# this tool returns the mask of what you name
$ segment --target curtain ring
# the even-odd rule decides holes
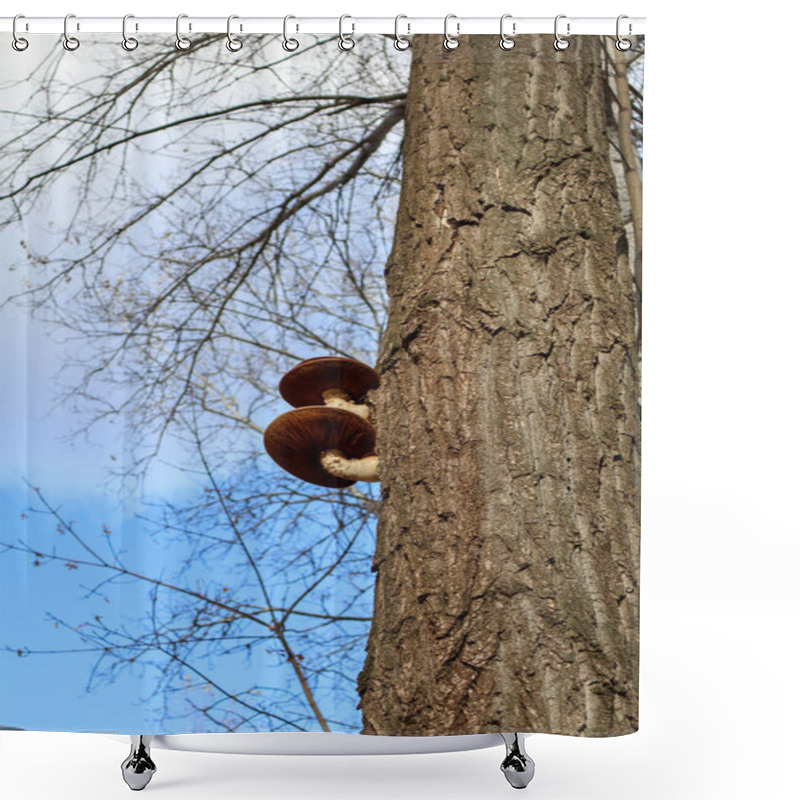
[[[283,49],[289,52],[292,52],[298,49],[300,42],[295,38],[290,38],[288,35],[288,21],[297,18],[288,14],[284,19],[283,26],[283,40],[282,45]]]
[[[122,29],[122,39],[121,46],[127,51],[133,51],[138,47],[139,43],[137,39],[128,35],[127,30],[127,21],[135,16],[131,14],[127,14],[123,16]]]
[[[567,49],[569,45],[569,41],[560,35],[558,29],[558,24],[560,19],[567,19],[566,15],[560,14],[555,17],[554,30],[555,37],[554,42],[554,46],[556,50],[561,51]],[[567,35],[570,35],[570,23],[567,21]]]
[[[228,17],[227,26],[227,36],[226,47],[231,52],[237,52],[242,49],[243,45],[242,40],[232,34],[231,27],[232,20],[240,18],[236,15],[232,15]]]
[[[399,51],[403,51],[409,48],[411,44],[409,39],[399,36],[399,21],[402,19],[408,19],[407,15],[398,15],[395,19],[395,38],[394,47]],[[407,22],[408,34],[410,34],[410,23]]]
[[[176,36],[175,47],[179,50],[187,50],[191,45],[191,40],[183,36],[180,31],[180,25],[181,19],[187,18],[188,14],[179,14],[176,19]]]
[[[25,19],[24,15],[19,14],[14,16],[12,26],[12,46],[15,51],[21,52],[27,49],[29,45],[29,41],[23,37],[20,37],[17,32],[17,23],[18,19]]]
[[[75,18],[76,14],[67,14],[64,19],[64,36],[62,44],[65,50],[72,51],[77,50],[80,45],[80,41],[75,37],[70,35],[68,29],[68,23],[71,18]]]
[[[343,30],[343,24],[345,19],[353,19],[350,15],[345,14],[340,17],[339,24],[339,37],[338,46],[343,51],[351,50],[354,46],[355,42],[353,38],[344,35]],[[352,29],[351,34],[355,29],[355,24],[351,22]]]
[[[453,14],[449,14],[445,16],[444,25],[444,36],[443,47],[449,51],[455,50],[459,45],[458,39],[456,38],[460,30],[460,23],[456,21],[456,35],[454,36],[448,32],[448,24],[450,19],[457,19],[457,15]]]
[[[506,19],[512,18],[512,14],[503,14],[500,20],[500,40],[499,45],[502,50],[511,50],[515,45],[515,41],[513,37],[516,33],[516,23],[512,21],[512,35],[510,36],[504,33],[504,23]]]
[[[620,31],[621,27],[621,21],[624,19],[630,19],[625,15],[621,15],[617,17],[616,30],[616,34],[617,40],[615,44],[616,48],[620,51],[627,51],[632,47],[632,43],[630,39],[622,38]],[[631,24],[628,22],[628,32],[630,36],[632,28]]]

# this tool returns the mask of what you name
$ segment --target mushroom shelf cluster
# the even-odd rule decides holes
[[[280,395],[295,409],[278,416],[264,431],[264,445],[267,452],[278,465],[291,474],[309,483],[332,488],[344,488],[358,481],[378,481],[378,459],[375,453],[375,430],[369,419],[369,409],[363,401],[367,393],[379,386],[379,377],[371,367],[354,360],[340,357],[326,356],[303,361],[284,375],[279,384]]]

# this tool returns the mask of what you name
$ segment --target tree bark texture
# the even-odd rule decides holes
[[[494,36],[463,36],[459,49],[446,53],[438,36],[416,36],[406,115],[403,180],[394,245],[386,271],[390,310],[378,364],[382,385],[373,395],[383,498],[377,533],[375,611],[359,685],[364,734],[447,735],[518,731],[594,736],[622,735],[637,730],[638,689],[639,415],[634,289],[627,263],[623,224],[609,156],[600,39],[574,36],[567,51],[555,52],[551,36],[520,36],[513,51],[501,51]]]

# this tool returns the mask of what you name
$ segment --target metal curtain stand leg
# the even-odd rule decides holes
[[[150,755],[150,746],[154,735],[131,735],[131,752],[121,764],[123,779],[132,790],[142,790],[148,785],[157,768]],[[506,746],[506,755],[500,767],[510,785],[515,788],[522,789],[528,785],[534,776],[535,766],[533,761],[525,751],[523,735],[518,733],[502,733],[501,735]]]
[[[528,785],[534,776],[535,766],[533,761],[525,751],[523,735],[518,733],[501,733],[506,746],[506,756],[500,767],[510,785],[515,788],[522,789]]]
[[[130,788],[137,791],[146,788],[156,770],[156,766],[150,755],[150,745],[154,735],[130,735],[131,741],[131,750],[129,756],[123,761],[121,766],[123,778]]]

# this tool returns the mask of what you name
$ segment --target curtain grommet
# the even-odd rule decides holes
[[[395,36],[394,47],[399,51],[405,51],[412,45],[408,38],[400,36],[399,31],[399,23],[401,19],[408,19],[407,15],[398,15],[395,19]],[[410,35],[410,23],[407,23],[407,35]]]
[[[444,20],[444,35],[443,46],[446,50],[451,51],[457,49],[460,43],[457,38],[460,31],[460,24],[457,19],[457,15],[453,14],[447,14]],[[456,31],[455,35],[450,34],[448,29],[449,19],[456,19]]]
[[[285,51],[290,52],[294,52],[299,48],[300,44],[297,39],[288,36],[288,25],[289,21],[297,18],[291,15],[284,16],[283,27],[283,39],[282,46]]]
[[[569,46],[569,41],[560,35],[558,28],[560,19],[565,19],[568,17],[564,14],[560,14],[555,17],[554,26],[554,48],[558,51],[566,50]],[[567,21],[566,28],[566,35],[570,35],[570,23]]]
[[[631,40],[627,38],[623,38],[621,34],[621,20],[630,18],[626,15],[621,15],[617,17],[616,26],[616,40],[615,45],[616,49],[622,52],[629,50],[632,46]],[[632,29],[630,21],[628,24],[628,35],[631,35]]]
[[[227,24],[227,35],[226,48],[231,52],[239,52],[243,47],[243,41],[237,37],[233,35],[231,28],[232,21],[240,18],[236,15],[232,15],[228,17]]]
[[[134,37],[128,35],[127,28],[127,24],[128,20],[134,18],[134,15],[130,14],[126,14],[123,18],[122,27],[122,40],[121,45],[123,49],[129,52],[135,50],[139,44],[138,40]]]
[[[75,18],[76,14],[67,14],[64,19],[64,31],[62,44],[65,50],[72,52],[78,49],[80,42],[77,37],[70,35],[68,28],[69,20]],[[78,29],[76,25],[76,30]]]
[[[505,33],[504,28],[505,19],[512,19],[512,14],[503,14],[500,19],[500,36],[499,47],[502,49],[507,51],[514,48],[516,43],[513,37],[516,33],[516,23],[512,21],[512,31],[510,35]]]
[[[12,26],[12,48],[18,52],[24,52],[29,46],[29,41],[25,38],[18,35],[17,30],[17,23],[19,19],[25,19],[24,15],[19,14],[14,16]]]
[[[347,19],[353,20],[351,16],[347,14],[340,16],[339,23],[339,35],[338,46],[341,51],[348,51],[353,49],[355,45],[355,42],[353,38],[344,34],[343,29],[344,21]],[[351,22],[351,35],[355,29],[355,24]]]
[[[187,50],[191,47],[192,41],[188,38],[183,36],[180,30],[180,24],[181,20],[189,16],[186,14],[179,14],[176,19],[176,36],[175,45],[176,49],[183,51]]]

